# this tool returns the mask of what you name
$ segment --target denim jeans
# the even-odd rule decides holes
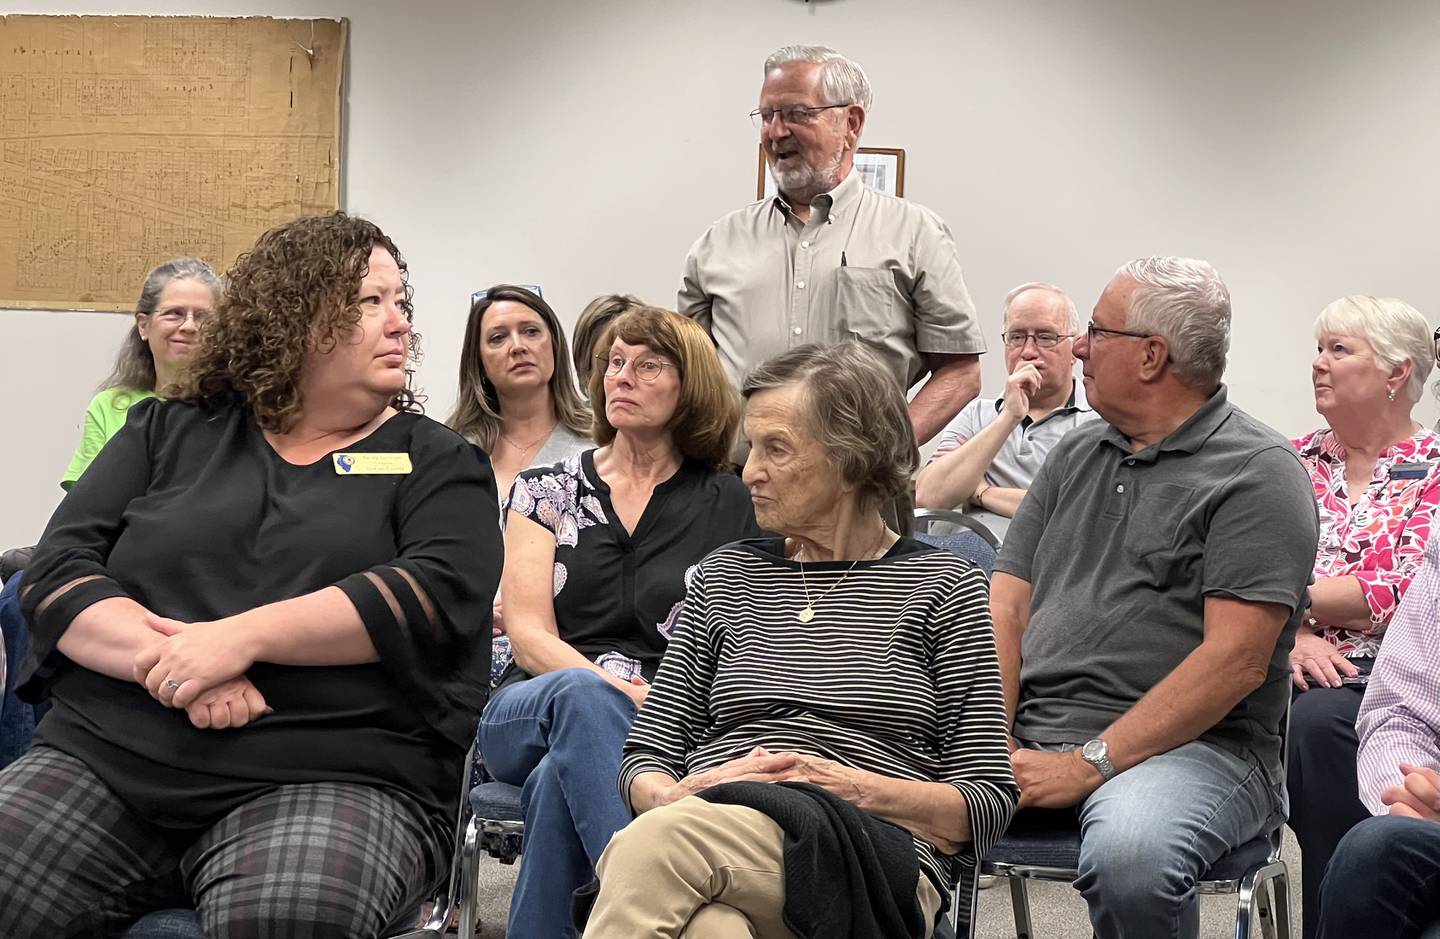
[[[138,920],[128,928],[122,939],[205,939],[201,915],[198,911],[186,909],[168,909],[150,913]]]
[[[11,577],[0,591],[0,631],[3,635],[7,673],[5,677],[3,701],[0,701],[0,769],[8,765],[25,752],[31,741],[37,719],[36,709],[16,698],[14,691],[29,648],[29,631],[21,611],[19,592],[23,575],[21,571]]]
[[[613,834],[632,820],[617,788],[621,749],[637,710],[626,695],[589,669],[573,668],[551,672],[503,689],[492,698],[480,721],[477,740],[487,768],[496,779],[523,787],[522,802],[526,827],[520,873],[511,903],[507,936],[511,939],[558,939],[575,936],[570,914],[572,892],[592,880],[596,863]]]
[[[1086,901],[1095,934],[1109,939],[1195,939],[1200,929],[1195,884],[1212,864],[1230,850],[1278,827],[1284,820],[1280,780],[1270,780],[1262,767],[1209,743],[1194,741],[1148,759],[1104,783],[1078,808],[1081,846],[1076,886]],[[1044,744],[1040,749],[1067,749]]]
[[[1352,828],[1339,844],[1324,875],[1319,898],[1320,911],[1318,936],[1322,939],[1351,939],[1362,936],[1383,936],[1389,939],[1430,938],[1440,933],[1440,822],[1386,815],[1369,818]]]

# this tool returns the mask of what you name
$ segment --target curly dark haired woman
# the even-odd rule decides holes
[[[339,213],[298,220],[267,232],[228,274],[230,286],[174,400],[142,402],[55,513],[28,571],[24,607],[35,632],[21,694],[54,701],[31,751],[0,774],[0,883],[6,884],[0,936],[115,935],[150,909],[193,904],[208,935],[373,936],[402,920],[444,870],[453,787],[487,683],[490,603],[501,571],[496,492],[488,463],[458,435],[419,414],[406,387],[414,345],[405,264],[393,243],[372,223]]]

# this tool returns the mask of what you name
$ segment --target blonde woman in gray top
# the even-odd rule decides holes
[[[528,467],[556,463],[590,446],[591,414],[575,387],[566,337],[553,310],[537,293],[514,285],[502,284],[489,288],[472,304],[462,348],[457,404],[447,424],[489,454],[503,504],[518,473]]]

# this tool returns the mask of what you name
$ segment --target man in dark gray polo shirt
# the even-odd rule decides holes
[[[1077,808],[1084,833],[1077,881],[1097,934],[1108,937],[1194,937],[1199,929],[1193,884],[1225,851],[1271,831],[1283,821],[1280,733],[1288,695],[1288,654],[1302,611],[1318,537],[1316,509],[1307,474],[1285,438],[1228,403],[1222,379],[1231,321],[1228,291],[1210,264],[1180,257],[1131,261],[1109,282],[1073,351],[1083,363],[1087,399],[1104,421],[1077,428],[1052,451],[1016,515],[996,564],[991,603],[1015,748],[1012,757],[1023,808]]]

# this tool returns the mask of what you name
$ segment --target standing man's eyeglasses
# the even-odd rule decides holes
[[[1440,363],[1440,327],[1437,327],[1434,332],[1432,337],[1434,346],[1433,350],[1437,363]]]
[[[781,109],[763,108],[750,112],[750,117],[757,128],[768,126],[776,115],[788,126],[801,126],[811,123],[820,112],[831,109],[849,107],[850,103],[818,106],[791,105]]]

